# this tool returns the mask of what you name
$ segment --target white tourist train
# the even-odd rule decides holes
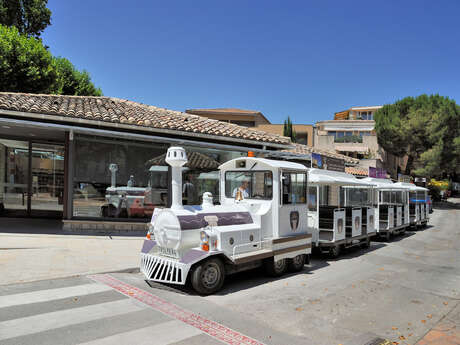
[[[186,151],[180,147],[170,147],[165,160],[171,167],[171,208],[155,208],[147,236],[141,251],[141,271],[148,281],[184,285],[188,280],[197,292],[204,295],[214,293],[222,287],[226,275],[262,266],[269,275],[278,276],[288,271],[300,271],[309,259],[313,245],[335,257],[339,255],[342,248],[357,246],[369,247],[371,237],[377,234],[387,238],[394,233],[405,230],[408,226],[425,224],[428,220],[428,208],[426,204],[426,189],[405,183],[394,183],[389,180],[368,178],[358,179],[352,175],[341,172],[309,168],[293,162],[250,157],[243,157],[230,160],[219,167],[220,205],[214,205],[211,193],[203,193],[203,203],[198,206],[182,206],[182,167],[187,161]]]
[[[373,204],[373,191],[374,184],[358,179],[354,176],[346,173],[319,169],[309,169],[308,179],[309,183],[308,188],[308,211],[309,225],[312,230],[312,243],[323,252],[327,252],[334,257],[339,256],[342,248],[360,245],[364,247],[370,247],[370,238],[376,234],[374,223],[375,219]]]
[[[185,150],[180,147],[170,147],[167,153],[166,162],[171,165],[172,183],[171,208],[155,209],[152,219],[151,228],[141,251],[141,270],[147,280],[184,285],[189,277],[193,287],[199,294],[210,294],[219,290],[224,282],[225,275],[261,266],[271,275],[278,276],[289,270],[298,271],[302,269],[311,252],[311,235],[308,231],[307,212],[307,168],[297,163],[250,157],[239,158],[228,161],[220,166],[220,205],[214,205],[212,195],[204,192],[202,206],[182,206],[182,179],[181,168],[187,161]]]

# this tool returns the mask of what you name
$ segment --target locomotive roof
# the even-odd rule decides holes
[[[234,161],[239,161],[246,160],[249,164],[254,163],[260,163],[265,166],[271,168],[280,169],[295,170],[299,170],[307,172],[308,170],[304,165],[297,163],[287,161],[267,159],[263,158],[249,157],[239,157],[241,158],[236,158],[228,161],[220,165],[219,168],[221,170],[225,169],[226,170],[235,169]]]
[[[345,186],[353,186],[372,187],[375,185],[369,182],[358,179],[353,175],[342,172],[333,171],[321,169],[311,168],[307,170],[309,170],[308,181],[312,183],[323,184],[333,184]]]

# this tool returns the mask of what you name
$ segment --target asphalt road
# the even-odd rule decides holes
[[[193,344],[315,344],[344,344],[363,345],[377,338],[386,339],[402,344],[414,344],[460,303],[460,210],[437,210],[431,215],[430,226],[423,230],[409,232],[389,243],[373,242],[369,250],[349,250],[336,261],[318,255],[302,273],[288,275],[275,280],[266,277],[258,270],[243,273],[230,277],[219,294],[200,298],[188,289],[178,289],[157,284],[147,285],[140,274],[124,273],[52,280],[30,283],[0,286],[0,344],[92,344]]]

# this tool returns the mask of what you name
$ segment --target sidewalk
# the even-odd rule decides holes
[[[452,311],[448,314],[434,327],[416,344],[418,345],[456,345],[460,344],[460,301]]]
[[[122,236],[102,236],[70,235],[64,234],[60,228],[61,221],[40,219],[31,219],[16,221],[9,219],[1,219],[0,226],[0,285],[89,274],[105,272],[139,269],[139,255],[144,237]]]

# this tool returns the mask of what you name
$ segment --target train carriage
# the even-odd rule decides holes
[[[429,220],[428,192],[428,189],[423,187],[412,184],[412,183],[399,182],[394,184],[394,185],[406,188],[409,193],[409,199],[410,225],[414,227],[422,226],[426,226]]]
[[[171,208],[155,209],[149,231],[141,252],[141,271],[147,280],[159,282],[183,285],[190,279],[193,288],[200,294],[210,294],[219,290],[224,283],[225,275],[261,266],[271,275],[276,276],[281,275],[288,270],[297,271],[302,269],[311,252],[311,235],[308,231],[307,212],[307,170],[302,164],[251,157],[233,159],[220,166],[220,205],[214,205],[211,193],[204,193],[202,206],[183,206],[181,201],[182,181],[181,168],[187,161],[186,153],[181,147],[170,147],[167,152],[166,161],[171,166],[172,184]]]
[[[387,240],[389,240],[392,235],[404,232],[409,225],[409,192],[407,188],[394,183],[390,180],[377,178],[364,178],[365,181],[375,184],[375,207],[376,223],[375,223],[377,234]]]
[[[360,180],[349,174],[319,169],[309,169],[309,187],[308,191],[309,201],[309,225],[312,229],[312,243],[323,252],[327,252],[334,257],[339,256],[341,248],[357,245],[369,246],[371,237],[375,235],[373,199],[373,184]]]

